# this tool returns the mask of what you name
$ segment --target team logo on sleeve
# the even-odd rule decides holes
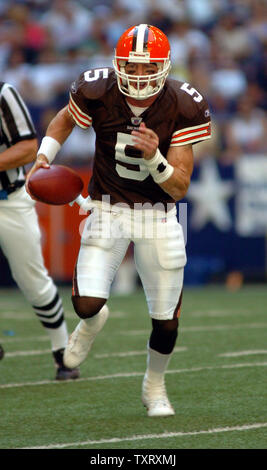
[[[71,85],[71,92],[76,93],[77,91],[77,85],[74,81]]]

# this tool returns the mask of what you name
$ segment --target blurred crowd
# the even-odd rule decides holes
[[[67,104],[70,84],[80,72],[96,67],[111,66],[116,42],[124,30],[137,23],[147,23],[159,27],[168,37],[171,45],[172,77],[188,82],[204,94],[210,104],[213,120],[213,138],[196,146],[195,154],[197,160],[210,156],[216,157],[223,165],[231,164],[243,154],[267,154],[267,122],[266,118],[267,100],[267,0],[56,0],[0,0],[0,62],[1,80],[11,83],[20,91],[30,109],[41,140],[49,122],[59,109]],[[88,153],[93,156],[94,146],[94,132],[87,133],[77,128],[62,149],[63,158],[80,164],[88,161]]]

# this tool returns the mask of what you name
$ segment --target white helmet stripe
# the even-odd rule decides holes
[[[141,53],[145,52],[144,49],[144,42],[145,34],[147,30],[148,26],[147,24],[140,24],[138,27],[137,37],[136,44],[136,51],[137,53]]]

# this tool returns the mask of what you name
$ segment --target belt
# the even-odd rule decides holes
[[[8,199],[8,195],[12,193],[23,186],[24,186],[25,182],[23,179],[23,181],[21,180],[22,181],[17,181],[8,185],[5,189],[0,190],[0,200]]]

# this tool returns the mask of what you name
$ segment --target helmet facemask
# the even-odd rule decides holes
[[[155,95],[162,89],[170,69],[170,63],[169,59],[159,62],[158,59],[150,59],[147,61],[141,61],[139,56],[130,61],[128,58],[120,58],[115,56],[115,60],[112,62],[116,73],[118,86],[121,92],[125,95],[133,98],[137,100],[143,100]],[[139,63],[155,63],[158,69],[157,73],[147,75],[132,75],[125,72],[126,63],[132,63],[130,62]]]

